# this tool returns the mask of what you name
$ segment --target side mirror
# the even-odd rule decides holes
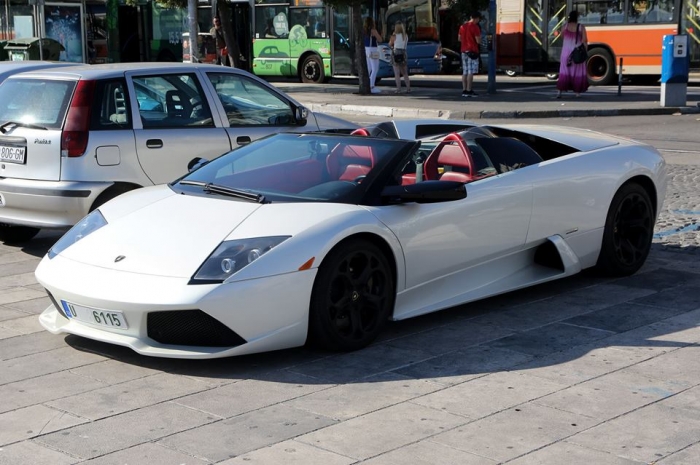
[[[300,125],[304,125],[307,123],[308,117],[308,109],[302,106],[300,106],[295,108],[295,119],[296,123]]]
[[[198,169],[205,165],[210,161],[204,158],[196,157],[189,162],[187,166],[188,170],[190,173],[197,170]]]
[[[408,202],[423,203],[432,203],[465,199],[467,195],[465,183],[453,181],[424,181],[402,186],[388,186],[384,188],[381,194],[382,199],[385,204],[396,204]]]

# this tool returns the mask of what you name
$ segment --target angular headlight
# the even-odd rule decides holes
[[[267,252],[287,239],[292,236],[272,236],[228,241],[222,242],[200,267],[193,277],[191,282],[194,284],[198,282],[203,283],[222,282],[246,266],[259,258]]]
[[[94,210],[75,225],[56,242],[48,252],[48,256],[50,260],[73,244],[95,231],[108,224],[99,210]]]

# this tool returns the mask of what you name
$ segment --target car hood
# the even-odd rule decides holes
[[[183,195],[175,192],[165,185],[134,190],[125,194],[100,207],[107,224],[61,252],[61,257],[89,265],[125,272],[190,279],[222,241],[272,236],[289,236],[294,238],[276,247],[276,258],[265,256],[236,274],[236,279],[246,279],[295,271],[311,258],[323,256],[328,245],[338,242],[336,235],[363,225],[362,232],[368,224],[379,224],[376,219],[366,208],[356,205],[318,202],[280,203],[262,204],[217,196]],[[317,267],[318,261],[312,260]]]
[[[160,186],[155,189],[138,190],[127,196],[121,197],[100,208],[108,224],[60,253],[64,258],[95,266],[127,272],[172,277],[191,277],[208,256],[232,231],[262,205],[228,198],[177,195],[166,186]]]

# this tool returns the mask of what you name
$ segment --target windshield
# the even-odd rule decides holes
[[[36,125],[51,129],[58,129],[62,126],[66,111],[76,83],[71,81],[28,79],[7,79],[0,87],[0,123],[11,121],[21,123]]]
[[[367,137],[320,134],[278,134],[244,146],[216,159],[180,180],[176,186],[187,192],[203,192],[202,183],[260,194],[270,201],[335,201],[342,202],[344,197],[362,186],[366,187],[383,167],[411,142],[398,140],[376,139]]]

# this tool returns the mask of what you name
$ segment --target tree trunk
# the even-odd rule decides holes
[[[355,54],[355,63],[359,81],[359,93],[363,95],[371,94],[370,90],[369,75],[367,63],[366,54],[363,37],[363,28],[361,12],[360,10],[361,2],[354,2],[352,10],[352,14],[353,28],[355,32],[354,36]]]
[[[190,44],[190,55],[192,63],[197,63],[199,60],[198,31],[197,8],[197,0],[188,0],[188,25]]]
[[[240,50],[233,30],[232,21],[232,11],[230,5],[225,1],[219,1],[217,4],[225,41],[228,51],[228,63],[234,67],[239,68]]]

